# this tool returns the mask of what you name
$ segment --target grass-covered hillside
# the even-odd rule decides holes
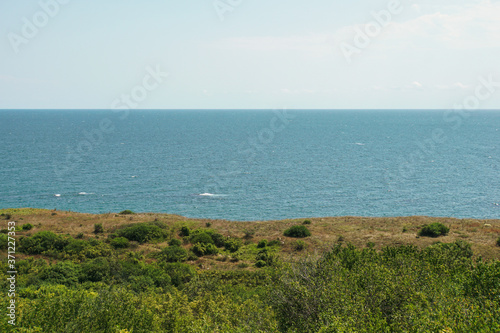
[[[9,291],[7,254],[9,221],[16,221],[16,326],[10,325],[5,318],[0,322],[0,331],[26,332],[500,332],[500,245],[500,220],[486,220],[417,217],[379,218],[345,217],[246,222],[193,219],[164,214],[137,214],[130,211],[97,215],[37,209],[4,209],[0,211],[1,287],[1,308],[9,306]]]

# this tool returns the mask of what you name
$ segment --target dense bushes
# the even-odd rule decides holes
[[[167,262],[182,262],[187,260],[188,258],[188,252],[183,248],[177,245],[172,245],[167,247],[162,250],[159,257],[163,260]]]
[[[420,250],[412,246],[389,247],[378,253],[372,249],[359,250],[351,246],[336,246],[318,261],[304,261],[298,264],[286,265],[280,271],[270,295],[270,301],[276,312],[281,331],[312,332],[410,332],[418,331],[489,332],[500,330],[500,310],[498,298],[500,292],[500,264],[495,263],[475,265],[471,258],[470,246],[462,241],[450,244],[439,244]]]
[[[131,241],[136,241],[140,243],[143,243],[151,241],[158,241],[162,240],[168,236],[168,232],[157,225],[153,223],[139,223],[132,225],[116,231],[118,236],[126,238]]]
[[[295,225],[286,230],[285,229],[284,235],[288,237],[302,238],[306,237],[311,236],[311,233],[306,226],[302,225]]]
[[[33,227],[33,225],[29,223],[24,224],[22,226],[22,230],[23,230],[27,231],[32,229]]]
[[[440,223],[431,223],[433,224],[425,225],[419,232],[418,236],[435,237],[444,236],[448,234],[449,230],[449,228],[444,225]]]
[[[124,237],[119,237],[115,238],[110,241],[110,245],[116,249],[123,248],[128,248],[130,244],[128,239]]]

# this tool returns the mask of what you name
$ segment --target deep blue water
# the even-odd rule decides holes
[[[33,207],[96,213],[129,209],[139,212],[165,212],[192,217],[221,218],[233,220],[263,220],[289,218],[351,215],[358,216],[400,216],[417,215],[483,218],[500,218],[500,111],[474,111],[464,115],[437,110],[433,111],[289,111],[285,114],[271,111],[132,111],[128,114],[110,111],[56,110],[25,111],[19,110],[2,110],[0,114],[0,178],[1,182],[0,207]]]

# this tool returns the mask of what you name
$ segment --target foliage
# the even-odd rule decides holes
[[[304,220],[303,223],[305,225],[310,225],[311,223],[311,221],[309,220]]]
[[[177,245],[172,245],[163,249],[160,254],[160,258],[167,262],[182,262],[187,260],[188,258],[188,252],[183,248]]]
[[[0,250],[6,250],[8,247],[8,235],[1,233],[0,234]]]
[[[311,233],[306,226],[302,225],[295,225],[286,230],[285,229],[284,235],[288,237],[302,238],[306,237],[311,236]]]
[[[212,255],[217,254],[219,251],[217,247],[213,244],[209,243],[196,243],[192,248],[193,253],[197,255],[197,256]]]
[[[268,245],[268,241],[266,239],[262,239],[264,240],[259,241],[257,247],[258,248],[264,248]]]
[[[33,225],[29,223],[25,224],[22,225],[22,230],[31,230],[33,227]]]
[[[118,214],[125,215],[129,215],[136,214],[131,210],[124,210],[122,211]]]
[[[420,236],[431,237],[435,237],[444,236],[448,234],[449,230],[449,228],[441,223],[431,223],[433,224],[426,225],[419,231],[418,235]]]
[[[182,237],[191,235],[190,234],[190,228],[186,226],[182,226],[180,230],[180,236]]]
[[[299,251],[301,251],[305,249],[306,245],[306,243],[302,240],[298,240],[294,242],[293,246],[294,250]]]
[[[255,264],[256,267],[261,268],[267,266],[267,263],[263,260],[258,260]]]
[[[117,234],[121,237],[126,238],[131,241],[136,241],[142,244],[148,242],[157,240],[158,241],[163,239],[168,236],[167,231],[152,223],[138,223],[121,229],[117,230]]]
[[[180,240],[173,238],[169,241],[169,246],[181,246],[182,242]]]
[[[214,244],[214,241],[209,233],[203,231],[201,232],[195,232],[191,233],[190,242],[193,244],[199,243],[202,244]]]
[[[96,223],[98,224],[94,224],[94,233],[96,234],[103,233],[104,231],[104,229],[102,223]]]
[[[230,238],[226,240],[224,244],[225,249],[230,252],[233,253],[239,250],[241,247],[243,245],[241,240],[236,238]]]
[[[499,246],[500,246],[500,237],[499,237],[496,242],[496,245]]]
[[[113,248],[118,249],[124,248],[128,248],[130,244],[128,239],[124,237],[118,237],[111,240],[110,244]]]

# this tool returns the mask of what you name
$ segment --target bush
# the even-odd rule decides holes
[[[124,237],[118,237],[111,240],[110,245],[116,249],[124,248],[128,248],[130,244],[128,239]]]
[[[20,252],[28,254],[40,254],[45,251],[52,250],[62,251],[65,246],[69,244],[68,239],[49,231],[42,231],[37,233],[31,237],[24,237],[20,238],[19,243]]]
[[[209,228],[210,228],[212,224],[210,222],[206,222],[206,227]]]
[[[7,250],[8,246],[8,236],[6,234],[0,233],[0,250]]]
[[[120,237],[124,237],[131,241],[136,241],[140,243],[144,243],[149,241],[158,240],[164,239],[167,235],[165,231],[156,225],[152,224],[144,223],[138,223],[133,225],[117,231],[117,233]]]
[[[161,252],[160,256],[164,261],[169,262],[182,262],[187,260],[188,258],[188,252],[183,248],[179,246],[175,245],[164,248]]]
[[[210,255],[217,254],[219,251],[217,247],[213,244],[196,243],[192,248],[193,253],[197,255],[198,256]]]
[[[180,235],[181,237],[185,236],[189,236],[190,235],[190,231],[189,227],[185,226],[183,226],[180,231]]]
[[[168,244],[170,245],[168,246],[181,246],[182,242],[179,240],[174,238],[170,240]]]
[[[129,210],[124,210],[122,211],[118,214],[126,215],[130,215],[135,214],[133,211]]]
[[[449,230],[449,228],[444,225],[440,223],[431,223],[433,224],[426,225],[419,231],[418,235],[420,236],[431,237],[435,237],[444,236],[448,234]]]
[[[77,239],[83,239],[84,235],[81,231],[80,233],[79,233],[74,237]]]
[[[265,261],[261,260],[258,260],[255,265],[256,267],[261,268],[266,266],[267,265]]]
[[[167,263],[164,267],[166,273],[170,276],[172,284],[177,287],[182,287],[186,283],[190,281],[195,275],[196,277],[196,272],[193,267],[187,264],[181,263]]]
[[[279,240],[275,239],[277,240],[273,240],[267,244],[267,245],[271,247],[274,246],[280,246],[282,245],[280,240]]]
[[[228,239],[227,239],[224,245],[225,249],[232,253],[238,251],[242,244],[241,240],[236,238],[230,238]]]
[[[10,214],[1,214],[4,216],[5,220],[11,220],[12,219],[12,215]]]
[[[257,247],[258,248],[264,248],[268,245],[268,241],[264,239],[260,241],[259,240]]]
[[[303,224],[306,225],[310,225],[311,223],[311,221],[309,220],[304,220]]]
[[[198,232],[200,233],[192,234],[192,237],[190,238],[190,242],[193,244],[199,243],[204,244],[214,244],[214,242],[211,236],[207,233],[203,232]]]
[[[306,226],[302,225],[295,225],[297,226],[292,226],[292,227],[286,230],[285,229],[284,235],[288,237],[301,238],[311,236],[311,233]]]
[[[33,227],[33,225],[28,223],[27,224],[23,224],[22,226],[22,230],[31,230]]]
[[[306,248],[306,244],[305,242],[301,240],[297,240],[293,245],[293,248],[297,251],[301,251]]]
[[[94,233],[96,234],[100,233],[103,233],[104,231],[102,223],[96,223],[98,224],[94,224]]]
[[[499,237],[496,242],[496,245],[499,246],[500,246],[500,237]]]

